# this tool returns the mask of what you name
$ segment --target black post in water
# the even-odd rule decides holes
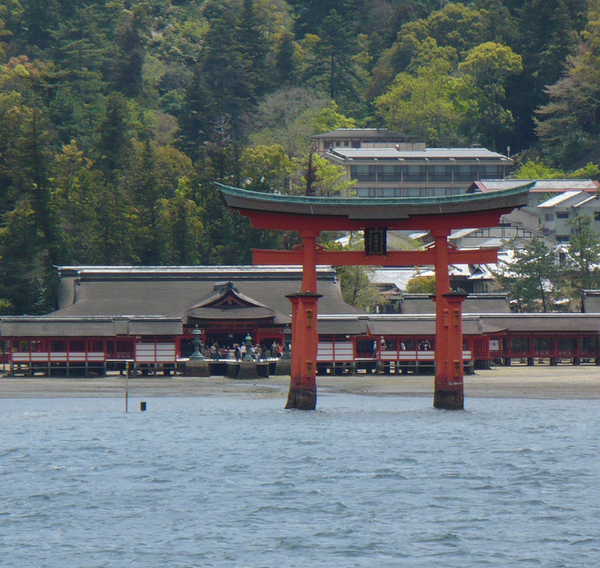
[[[147,408],[146,402],[140,402],[140,411],[145,412]]]
[[[129,361],[127,361],[126,364],[125,386],[125,411],[127,414],[128,410],[128,388],[129,368]]]

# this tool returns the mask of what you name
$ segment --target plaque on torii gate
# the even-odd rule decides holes
[[[254,228],[299,232],[303,243],[291,251],[253,250],[253,264],[258,265],[303,265],[302,287],[298,293],[288,296],[292,304],[292,349],[291,382],[286,408],[309,410],[316,408],[316,377],[318,342],[317,315],[318,298],[316,265],[434,266],[436,277],[436,327],[434,407],[442,409],[464,409],[464,401],[461,304],[466,295],[451,291],[448,266],[452,264],[488,264],[497,262],[497,249],[459,250],[449,247],[448,238],[452,230],[498,226],[501,216],[527,204],[529,189],[534,184],[530,182],[505,190],[470,193],[455,196],[408,198],[346,198],[280,195],[255,192],[218,184],[227,205],[250,219]],[[415,251],[387,251],[384,240],[386,230],[427,230],[433,235],[435,245],[432,249]],[[367,246],[366,251],[326,251],[316,243],[321,231],[365,231]]]

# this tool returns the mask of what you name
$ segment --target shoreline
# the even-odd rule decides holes
[[[567,365],[552,367],[545,365],[530,367],[520,365],[509,367],[495,367],[490,370],[478,370],[476,374],[464,376],[465,398],[579,399],[600,399],[600,367],[588,365],[577,366]],[[176,376],[178,377],[130,377],[128,381],[129,397],[226,397],[249,398],[287,398],[290,377],[272,377],[268,379],[240,380],[221,377],[209,377],[205,378]],[[42,378],[6,377],[0,378],[0,399],[37,398],[79,398],[124,397],[125,377],[116,374],[101,378]],[[361,374],[344,376],[317,376],[317,394],[352,394],[366,396],[408,396],[433,397],[434,376],[430,375],[372,375]]]

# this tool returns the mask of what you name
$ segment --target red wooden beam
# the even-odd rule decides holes
[[[444,215],[433,215],[413,216],[407,219],[391,220],[354,220],[343,217],[309,216],[242,209],[238,209],[239,213],[250,218],[253,228],[279,230],[303,230],[309,228],[318,232],[327,231],[355,231],[362,230],[366,227],[377,228],[386,228],[390,230],[428,230],[433,227],[450,230],[469,228],[495,227],[499,225],[500,217],[504,214],[509,213],[515,208],[511,207],[501,209]]]
[[[344,266],[362,265],[381,266],[422,266],[435,264],[435,254],[434,249],[422,251],[389,251],[385,256],[373,255],[367,257],[363,251],[328,251],[320,249],[316,253],[316,264],[321,265]],[[254,265],[302,265],[304,256],[303,249],[288,251],[252,249]],[[460,250],[448,249],[449,264],[492,264],[497,262],[497,249],[467,250]]]

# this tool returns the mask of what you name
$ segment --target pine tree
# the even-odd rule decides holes
[[[539,237],[534,236],[524,248],[518,248],[516,241],[509,242],[509,248],[513,250],[513,258],[511,262],[501,262],[496,276],[500,285],[509,292],[511,302],[516,312],[548,312],[556,310],[558,300],[562,300],[562,284],[555,254]]]

